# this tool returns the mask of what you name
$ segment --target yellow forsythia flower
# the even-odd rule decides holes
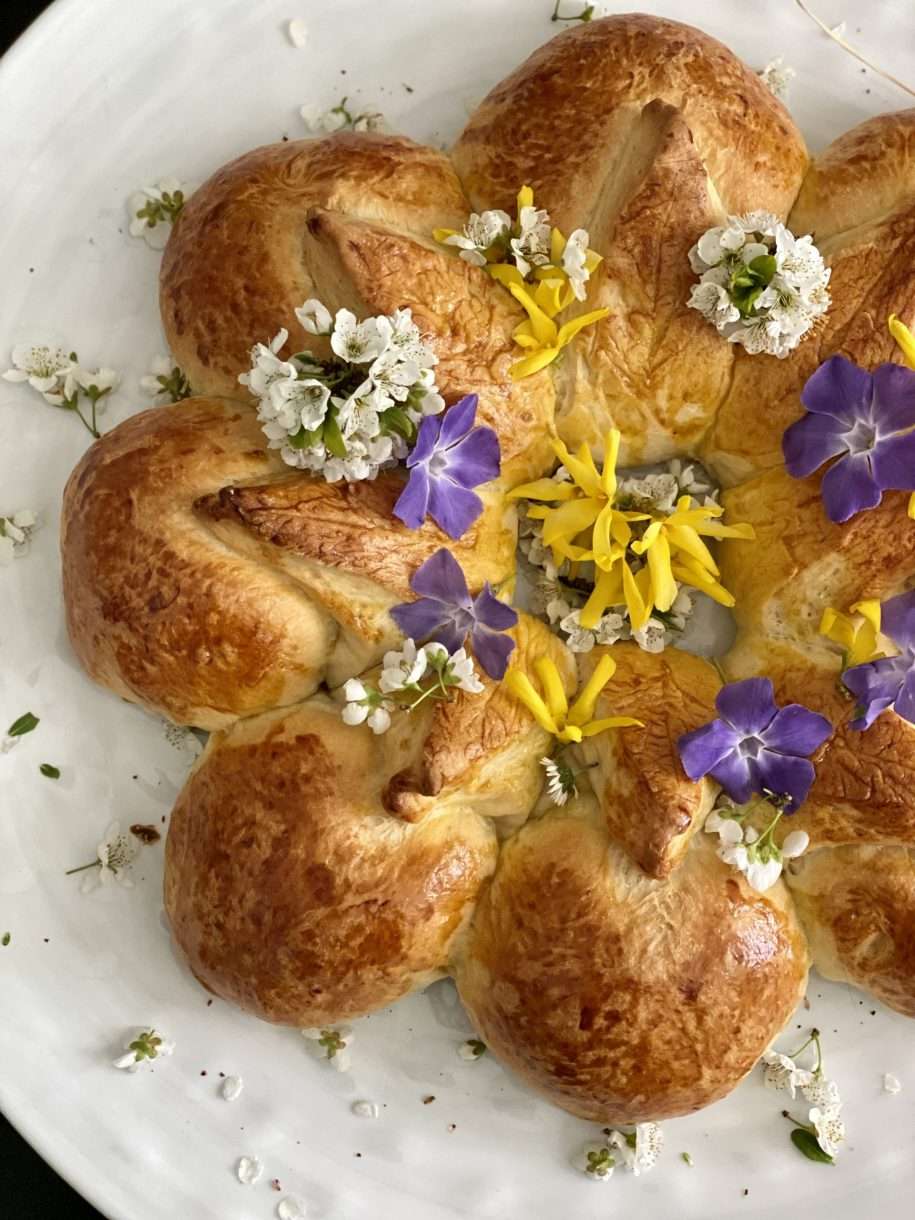
[[[538,692],[526,674],[517,669],[510,669],[504,681],[514,695],[527,707],[538,724],[562,743],[579,742],[585,737],[590,737],[612,728],[631,727],[644,727],[643,722],[633,718],[622,716],[592,720],[597,699],[615,672],[616,665],[610,656],[604,655],[598,663],[570,709],[557,666],[551,658],[541,657],[533,663],[543,693]]]
[[[829,607],[823,611],[818,632],[843,648],[843,668],[848,668],[877,659],[885,655],[878,646],[881,617],[881,607],[878,599],[866,599],[851,606],[849,615]]]

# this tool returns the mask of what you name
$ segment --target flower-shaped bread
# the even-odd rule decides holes
[[[782,466],[781,434],[803,414],[799,393],[815,368],[836,352],[867,368],[898,358],[884,320],[915,314],[915,111],[880,117],[843,136],[812,163],[784,106],[727,49],[690,26],[632,14],[591,22],[552,39],[483,100],[449,157],[400,137],[353,133],[256,149],[218,171],[187,201],[164,254],[160,298],[166,334],[198,397],[134,417],[96,443],[70,479],[63,517],[64,586],[71,639],[89,673],[124,697],[216,733],[176,804],[167,846],[166,905],[178,945],[204,985],[269,1020],[314,1027],[358,1016],[450,972],[486,1044],[560,1106],[609,1123],[685,1114],[725,1094],[747,1073],[788,1019],[804,987],[809,956],[824,974],[863,985],[899,1010],[915,1016],[915,728],[888,711],[865,734],[847,727],[854,709],[838,688],[839,658],[817,631],[823,609],[896,594],[915,575],[915,530],[900,492],[842,525],[824,515],[819,476],[791,478]],[[779,704],[800,701],[838,726],[816,757],[816,782],[793,824],[809,832],[812,848],[764,895],[719,859],[702,830],[716,786],[686,778],[676,739],[712,719],[720,681],[711,664],[673,648],[654,656],[626,643],[612,649],[618,673],[594,714],[633,716],[646,727],[592,736],[574,748],[585,775],[567,805],[552,807],[541,795],[549,736],[504,684],[394,717],[386,735],[340,720],[342,683],[369,674],[401,636],[390,610],[411,600],[414,573],[446,546],[464,569],[460,605],[513,578],[516,523],[510,490],[551,470],[551,437],[600,452],[610,427],[621,432],[621,464],[697,454],[730,486],[725,504],[757,537],[720,543],[721,582],[736,595],[737,640],[722,662],[728,678],[771,677]],[[286,354],[327,344],[289,321],[307,298],[363,316],[408,306],[438,355],[437,386],[447,401],[478,394],[478,420],[498,434],[502,473],[479,489],[484,512],[456,543],[429,520],[411,530],[393,515],[405,473],[387,469],[374,482],[334,483],[288,467],[269,449],[239,379],[252,344],[292,324]],[[787,359],[751,354],[724,340],[688,302],[695,279],[688,252],[708,228],[759,209],[814,237],[832,270],[832,307]],[[511,378],[522,308],[501,284],[433,239],[435,230],[460,231],[470,211],[508,210],[525,182],[564,233],[585,227],[603,260],[571,314],[609,310],[534,376]],[[508,673],[552,656],[567,695],[600,664],[601,647],[576,660],[542,623],[520,615]]]

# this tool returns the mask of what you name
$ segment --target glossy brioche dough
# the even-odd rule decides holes
[[[453,940],[468,919],[482,882],[493,870],[499,846],[493,820],[525,818],[541,791],[539,760],[549,739],[504,687],[487,679],[484,693],[394,714],[392,726],[384,736],[341,721],[340,704],[321,694],[291,708],[247,719],[214,736],[176,803],[167,840],[165,902],[175,940],[196,976],[213,991],[270,1021],[305,1026],[328,1024],[372,1011],[442,975]],[[517,659],[526,667],[539,655],[554,655],[569,691],[574,687],[574,667],[562,644],[539,622],[523,617],[515,631]]]
[[[725,1095],[748,1073],[794,1010],[806,983],[806,944],[781,882],[761,896],[717,857],[709,837],[699,834],[667,881],[650,880],[609,835],[606,816],[591,796],[582,796],[531,821],[503,847],[494,879],[482,896],[455,966],[461,998],[485,1042],[539,1092],[576,1115],[604,1123],[628,1123],[689,1113]]]
[[[485,512],[457,544],[430,522],[414,532],[390,515],[404,478],[399,471],[384,472],[373,482],[331,484],[287,467],[275,452],[265,449],[256,416],[247,405],[216,398],[197,398],[133,416],[90,448],[69,479],[64,498],[62,537],[64,595],[71,641],[87,672],[119,694],[178,721],[213,730],[243,716],[294,703],[314,691],[324,677],[335,685],[373,663],[401,638],[388,610],[410,597],[409,576],[442,545],[450,546],[474,589],[510,578],[514,570],[515,518],[497,488],[484,488]]]

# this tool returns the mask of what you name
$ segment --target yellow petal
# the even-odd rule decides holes
[[[445,239],[451,236],[457,235],[458,230],[446,228],[437,228],[433,230],[433,236],[436,241],[441,243],[445,241]]]
[[[598,662],[568,713],[568,723],[580,726],[591,720],[597,699],[603,689],[611,679],[616,669],[616,661],[608,654],[604,654]]]
[[[581,733],[583,737],[590,737],[609,729],[629,727],[644,727],[644,722],[632,717],[618,716],[591,721],[581,726]]]
[[[909,499],[907,507],[907,514],[909,518],[915,520],[915,492],[913,492]]]
[[[667,538],[661,532],[654,545],[649,548],[647,556],[648,567],[651,575],[651,599],[659,611],[664,612],[670,609],[677,595],[678,589],[671,570],[671,554]]]
[[[510,368],[510,377],[516,381],[535,374],[553,362],[558,356],[560,351],[559,347],[542,347],[516,362]]]
[[[570,542],[593,524],[600,511],[600,504],[592,499],[581,498],[569,501],[554,509],[545,520],[543,531],[543,540],[545,544],[551,546],[558,541]]]
[[[873,627],[876,632],[880,630],[881,622],[881,602],[877,599],[866,599],[854,604],[850,608],[852,613],[856,613],[862,615]]]
[[[562,347],[558,341],[558,334],[556,325],[550,318],[537,304],[534,298],[526,288],[510,282],[509,289],[512,295],[526,311],[530,320],[533,333],[541,344]]]
[[[848,616],[828,606],[823,612],[819,626],[819,633],[839,645],[845,650],[850,648],[854,639],[854,626]]]
[[[493,279],[507,287],[514,284],[523,288],[525,281],[518,268],[513,265],[501,263],[487,264],[486,270]]]
[[[581,445],[577,454],[573,456],[562,441],[558,438],[552,442],[553,450],[574,481],[588,496],[596,497],[602,494],[602,482],[589,448],[585,443]]]
[[[561,263],[562,257],[566,244],[566,239],[557,227],[554,226],[551,231],[551,244],[550,257],[551,263],[558,267]]]
[[[636,631],[644,627],[650,618],[651,608],[650,601],[646,602],[629,566],[625,561],[622,565],[623,585],[623,590],[632,630]]]
[[[686,553],[711,574],[717,575],[719,571],[718,567],[708,548],[693,528],[689,526],[677,525],[666,525],[666,531],[668,539],[674,552],[681,551]]]
[[[556,734],[557,740],[562,743],[579,743],[582,738],[582,730],[577,726],[567,724],[561,731]]]
[[[508,493],[508,498],[521,498],[543,500],[565,501],[572,498],[578,494],[578,489],[573,484],[548,478],[544,478],[518,486]]]
[[[522,208],[533,206],[534,197],[532,188],[527,185],[523,185],[520,189],[517,196],[517,208],[519,215]]]
[[[608,571],[600,570],[592,592],[580,612],[579,619],[581,626],[590,629],[595,628],[606,610],[611,606],[622,604],[622,577],[620,569],[622,565],[618,564]]]
[[[708,572],[694,562],[690,566],[686,566],[688,560],[684,557],[683,562],[672,562],[672,572],[675,578],[686,584],[698,589],[723,606],[732,607],[735,603],[734,596],[710,576]]]
[[[542,698],[525,674],[517,669],[510,669],[504,680],[506,686],[528,709],[537,723],[549,733],[557,735],[559,728]]]
[[[617,429],[610,429],[604,437],[604,449],[603,466],[601,482],[604,492],[611,502],[615,496],[617,487],[616,469],[621,439],[621,432]]]
[[[892,336],[901,350],[906,362],[910,367],[915,368],[915,337],[909,327],[900,320],[897,315],[891,314],[888,320],[888,326]],[[913,515],[910,510],[909,516]]]
[[[566,283],[560,278],[551,278],[540,280],[534,293],[534,299],[536,303],[551,320],[563,308]]]
[[[550,713],[557,725],[561,725],[565,723],[568,705],[561,677],[555,662],[550,657],[540,657],[535,660],[534,668],[540,681],[546,703]]]
[[[610,311],[608,308],[602,308],[579,316],[563,324],[559,329],[557,340],[557,346],[561,348],[565,346],[585,327],[609,315]]]

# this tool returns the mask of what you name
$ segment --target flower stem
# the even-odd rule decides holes
[[[92,401],[92,423],[88,422],[80,410],[78,403],[78,393],[74,398],[72,406],[81,421],[86,428],[95,439],[100,439],[100,434],[96,426],[96,404],[94,398]]]
[[[100,866],[100,862],[98,859],[87,864],[68,870],[66,870],[64,875],[71,875],[91,868]]]

